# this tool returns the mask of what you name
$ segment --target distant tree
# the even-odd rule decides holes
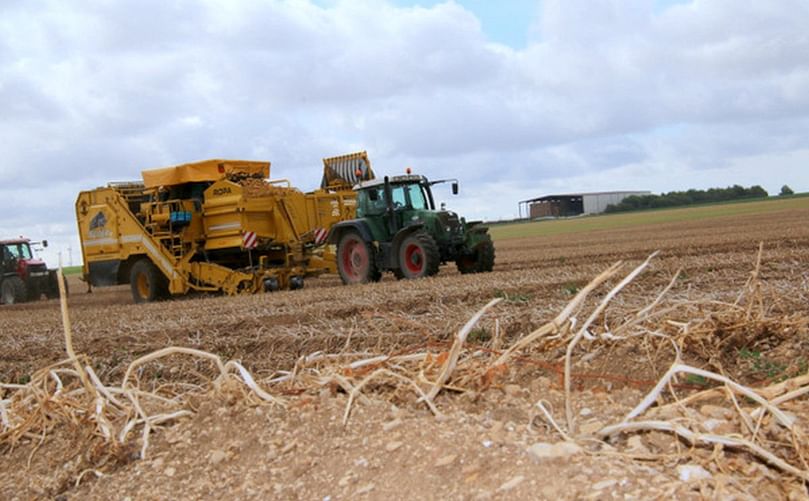
[[[671,192],[658,195],[635,195],[624,198],[619,204],[608,205],[605,212],[618,212],[689,205],[697,203],[711,203],[750,198],[767,198],[768,192],[758,184],[747,188],[737,185],[725,188],[711,188],[707,190],[699,190],[691,189],[687,191]],[[786,185],[784,188],[789,189]]]
[[[781,188],[779,195],[782,196],[794,195],[794,191],[787,185],[783,185]]]

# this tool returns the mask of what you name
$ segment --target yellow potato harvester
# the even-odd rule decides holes
[[[145,302],[193,291],[220,291],[231,294],[302,288],[306,277],[336,270],[334,254],[326,243],[329,228],[337,222],[355,218],[356,196],[351,188],[354,184],[374,177],[367,154],[360,153],[324,159],[324,173],[321,188],[305,194],[285,180],[269,180],[270,163],[238,160],[209,160],[142,172],[143,182],[111,183],[107,186],[81,192],[76,202],[76,214],[82,247],[84,280],[92,286],[108,286],[130,283],[135,302]]]

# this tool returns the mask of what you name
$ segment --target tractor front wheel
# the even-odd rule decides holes
[[[16,276],[13,276],[5,279],[0,287],[0,293],[2,296],[3,303],[8,304],[15,304],[25,302],[28,295],[28,291],[25,282],[20,278]]]
[[[50,272],[49,277],[47,289],[45,291],[46,297],[49,299],[59,299],[60,297],[58,282],[59,278],[58,271],[54,270]],[[69,293],[68,281],[64,275],[62,275],[64,282],[65,292],[65,296],[68,297]]]
[[[168,293],[168,286],[167,279],[159,269],[148,259],[141,259],[134,264],[131,270],[130,277],[131,290],[135,303],[152,302],[164,298]]]
[[[376,266],[371,244],[363,239],[360,234],[355,231],[349,231],[342,236],[338,244],[337,253],[337,265],[339,274],[344,284],[366,283],[372,281],[378,281],[381,275]]]
[[[488,238],[479,243],[474,249],[472,253],[463,256],[456,260],[456,265],[461,274],[487,272],[492,271],[494,265],[495,255],[495,250],[491,238],[487,236]]]
[[[420,278],[434,275],[438,273],[440,262],[440,255],[438,247],[432,236],[426,232],[422,231],[418,231],[404,238],[398,250],[399,268],[399,273],[406,279]]]

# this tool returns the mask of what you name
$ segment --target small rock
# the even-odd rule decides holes
[[[712,478],[712,474],[699,465],[689,464],[687,465],[681,465],[676,468],[680,480],[685,482],[703,480]]]
[[[210,455],[209,460],[210,464],[215,465],[219,464],[226,459],[226,453],[221,450],[214,450]]]
[[[396,441],[388,443],[385,447],[385,448],[388,452],[392,452],[396,450],[402,446],[404,442],[397,441]]]
[[[512,397],[516,397],[521,395],[523,390],[522,386],[515,384],[508,384],[504,386],[504,390],[506,394]]]
[[[453,463],[457,459],[457,455],[453,454],[449,454],[451,455],[448,455],[438,459],[435,464],[436,467],[440,467],[447,466]]]
[[[587,408],[584,408],[579,411],[580,416],[585,417],[591,416],[593,412],[591,409]]]
[[[633,452],[641,454],[650,454],[650,452],[643,442],[641,436],[637,435],[632,435],[627,441],[628,449]]]
[[[168,477],[172,477],[175,475],[176,471],[177,470],[173,467],[169,467],[164,470],[164,475]]]
[[[355,493],[355,495],[361,495],[369,493],[375,489],[375,485],[372,483],[370,483],[358,489]]]
[[[611,487],[617,484],[617,480],[611,479],[607,479],[593,484],[592,488],[595,490],[603,490],[603,489]]]
[[[520,475],[514,477],[500,486],[497,490],[499,492],[506,492],[512,490],[525,480],[524,476]]]
[[[705,420],[702,424],[704,429],[709,432],[713,433],[719,426],[727,421],[712,418]]]
[[[484,440],[480,443],[486,448],[488,448],[492,447],[493,443],[491,440]]]
[[[575,455],[582,452],[582,448],[574,442],[559,442],[554,444],[539,442],[532,445],[528,450],[529,455],[535,460],[540,461],[551,459],[563,458]]]
[[[700,407],[700,412],[703,416],[716,419],[726,419],[731,418],[733,414],[731,410],[727,408],[715,405],[707,404]]]
[[[383,430],[386,432],[390,431],[398,427],[402,424],[402,420],[399,418],[390,421],[383,424]]]
[[[580,432],[585,435],[592,435],[594,434],[605,426],[602,422],[598,421],[591,421],[581,425],[579,429]]]

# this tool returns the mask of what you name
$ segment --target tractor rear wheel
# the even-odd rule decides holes
[[[371,244],[365,241],[359,233],[355,231],[348,231],[339,240],[337,251],[337,265],[339,274],[344,284],[366,283],[372,281],[378,281],[382,275],[377,269]]]
[[[440,255],[438,247],[432,236],[428,233],[424,231],[418,231],[404,238],[398,250],[399,266],[399,271],[403,277],[408,279],[419,278],[435,275],[438,272],[440,263]]]
[[[13,276],[5,279],[0,287],[0,294],[2,294],[3,303],[8,304],[15,304],[25,302],[28,296],[28,291],[26,285],[22,279],[16,276]]]
[[[131,290],[135,303],[140,303],[156,301],[165,297],[168,293],[168,286],[167,279],[159,269],[148,259],[141,259],[134,264],[131,270],[130,277]]]
[[[495,255],[495,250],[491,239],[487,234],[487,238],[478,244],[472,253],[461,257],[455,262],[458,269],[462,274],[486,272],[492,271],[494,265]]]

